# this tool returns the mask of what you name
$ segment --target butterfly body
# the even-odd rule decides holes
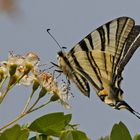
[[[90,94],[90,90],[89,83],[90,83],[101,100],[107,104],[118,110],[124,108],[128,110],[137,116],[137,112],[132,109],[123,99],[123,92],[121,88],[122,73],[126,64],[127,64],[137,48],[140,46],[140,26],[135,24],[134,19],[127,17],[120,17],[109,22],[101,26],[93,31],[82,40],[78,43],[67,53],[60,51],[58,54],[58,63],[59,67],[67,77],[68,79],[73,81],[84,95],[89,96]]]

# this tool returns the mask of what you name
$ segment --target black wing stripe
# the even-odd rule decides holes
[[[126,22],[121,25],[120,24],[120,20],[117,20],[117,25],[116,38],[116,46],[117,46],[115,51],[115,55],[113,61],[113,76],[112,83],[115,83],[117,77],[115,71],[118,63],[121,56],[121,54],[119,54],[119,58],[116,58],[118,54],[117,55],[118,51],[119,43],[123,30],[125,27],[127,20],[126,18],[125,21],[122,22]],[[118,35],[120,36],[117,36]]]
[[[126,19],[125,20],[123,24],[123,26],[121,26],[121,23],[120,25],[118,20],[118,30],[117,35],[119,31],[120,33],[118,34],[120,34],[118,39],[117,40],[117,47],[115,53],[115,62],[113,63],[114,65],[113,71],[115,75],[116,71],[115,73],[116,70],[116,66],[117,68],[118,64],[122,57],[124,50],[125,43],[127,39],[127,36],[126,38],[124,37],[122,41],[121,37],[122,39],[122,36],[127,35],[128,37],[128,33],[129,34],[131,30],[127,33],[126,33],[125,29],[128,25],[129,23],[129,19],[128,18]],[[118,53],[119,51],[119,55],[118,57]]]
[[[77,68],[88,81],[98,90],[101,90],[100,86],[99,88],[98,86],[93,80],[84,70],[78,61],[74,54],[72,54],[73,59],[75,64],[77,67]]]
[[[87,38],[89,41],[90,45],[93,51],[94,48],[93,43],[93,41],[90,33],[87,37]]]
[[[116,37],[115,41],[116,40],[115,46],[116,45],[117,48],[118,46],[118,42],[119,44],[118,40],[119,42],[119,36],[116,35],[121,33],[118,32],[122,29],[119,30],[119,20],[115,21],[117,22],[116,30],[115,39]],[[116,59],[117,49],[116,47],[115,54],[113,60],[112,71],[114,71],[115,63],[115,59],[116,61],[115,57]]]
[[[126,44],[125,45],[125,51],[124,49],[125,55],[124,53],[123,59],[120,63],[117,74],[120,75],[123,70],[125,66],[129,61],[130,59],[133,55],[136,50],[140,45],[140,26],[136,25],[133,29],[128,38],[128,40]]]
[[[90,91],[88,83],[85,78],[79,75],[79,76],[76,74],[75,74],[74,70],[69,61],[65,56],[63,59],[65,62],[69,67],[70,68],[72,73],[73,73],[73,77],[76,83],[80,89],[81,91],[89,93]],[[85,88],[85,87],[84,87],[82,82],[84,82],[85,86],[86,84],[86,90]],[[89,96],[89,95],[88,94],[88,96]]]
[[[97,69],[99,74],[99,77],[102,77],[100,70],[100,69],[94,59],[91,53],[90,52],[90,57],[92,61]]]
[[[105,26],[104,29],[106,27],[107,41],[108,46],[109,48],[110,40],[110,35],[109,37],[110,30],[109,26],[111,22],[107,23],[106,25],[103,26]]]
[[[99,32],[101,43],[101,51],[105,51],[105,32],[103,28],[103,26],[102,26],[96,30]]]
[[[94,65],[92,64],[92,61],[94,58],[93,59],[92,52],[87,53],[87,58],[88,58],[90,64],[93,70],[96,75],[96,76],[99,82],[101,83],[101,85],[103,85],[102,80],[101,80],[101,77],[98,75],[98,73],[95,67],[94,67]],[[97,65],[97,64],[96,65]],[[97,67],[98,67],[98,66]]]
[[[121,32],[119,37],[117,41],[117,48],[116,47],[115,58],[116,58],[117,53],[119,51],[119,49],[121,49],[121,52],[120,51],[119,58],[118,58],[116,63],[118,63],[121,57],[121,55],[124,47],[124,43],[125,41],[123,42],[123,46],[122,47],[120,47],[121,46],[120,43],[122,43],[121,41],[121,37],[122,37],[123,32],[126,26],[127,26],[127,21],[128,21],[128,19],[126,19],[124,23],[122,28],[119,26],[120,25],[118,20],[118,29],[120,29],[120,31]],[[117,64],[115,65],[116,66]],[[125,40],[126,40],[127,38]],[[120,28],[121,28],[121,29]]]
[[[82,50],[87,51],[89,51],[89,49],[85,41],[86,40],[84,40],[79,43],[79,44]]]
[[[105,70],[107,75],[108,75],[107,66],[106,57],[105,53],[103,54],[104,66]]]

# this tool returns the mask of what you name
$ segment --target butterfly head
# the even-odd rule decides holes
[[[60,67],[62,64],[65,64],[66,55],[63,51],[59,51],[57,55],[57,59]]]
[[[69,64],[66,53],[62,51],[59,51],[57,55],[58,65],[60,69],[61,70],[62,70],[65,75],[69,76],[70,72],[69,74],[70,69],[69,71],[69,67],[68,62]]]
[[[56,54],[58,54],[57,57],[57,58],[62,57],[66,56],[64,55],[66,54],[62,51],[60,51]]]

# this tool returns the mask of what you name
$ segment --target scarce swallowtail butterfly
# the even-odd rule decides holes
[[[140,119],[140,114],[130,107],[123,99],[123,91],[121,88],[122,74],[122,70],[123,72],[125,66],[128,62],[137,48],[139,47],[140,43],[140,25],[135,25],[134,19],[127,17],[120,17],[109,22],[101,26],[89,34],[82,40],[78,43],[66,54],[62,49],[58,54],[58,65],[60,70],[66,75],[68,79],[73,81],[84,95],[89,97],[90,91],[89,83],[92,85],[100,99],[105,103],[118,110],[122,109],[126,109],[128,110]]]

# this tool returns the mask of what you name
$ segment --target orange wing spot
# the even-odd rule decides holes
[[[108,91],[105,89],[104,89],[99,92],[99,96],[104,95],[108,95]]]

